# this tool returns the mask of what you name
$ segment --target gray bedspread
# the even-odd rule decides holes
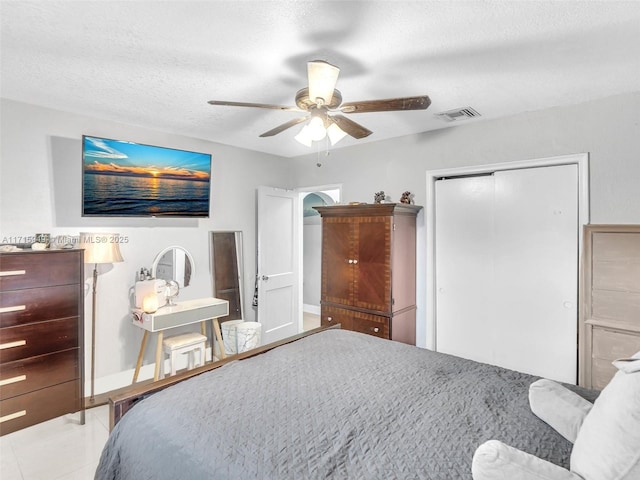
[[[572,445],[530,412],[527,389],[536,377],[349,331],[327,330],[246,360],[233,362],[162,391],[140,402],[121,420],[111,434],[103,452],[95,478],[129,480],[204,479],[471,479],[471,459],[478,444],[493,438],[567,468]]]

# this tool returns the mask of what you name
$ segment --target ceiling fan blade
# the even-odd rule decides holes
[[[295,118],[268,131],[260,135],[260,137],[267,137],[276,135],[287,129],[305,121],[308,119],[308,116],[301,117]]]
[[[339,109],[342,113],[359,113],[374,112],[391,111],[414,110],[422,110],[428,108],[431,103],[430,98],[426,96],[407,97],[401,98],[377,100],[353,102],[344,103]]]
[[[265,104],[245,102],[221,101],[212,100],[207,102],[212,105],[229,106],[253,107],[258,108],[274,109],[278,110],[287,111],[302,111],[298,107],[290,106],[283,106],[279,105]]]
[[[309,97],[312,102],[316,103],[318,98],[322,99],[322,105],[330,104],[332,99],[337,80],[340,70],[339,68],[324,61],[320,60],[314,60],[307,63],[308,77]]]
[[[354,138],[359,139],[369,136],[373,132],[369,130],[361,125],[353,121],[348,118],[341,115],[330,115],[329,120],[336,124],[342,130]]]

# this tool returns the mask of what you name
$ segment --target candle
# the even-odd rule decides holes
[[[151,293],[146,295],[143,299],[143,311],[146,313],[153,313],[157,311],[158,307],[158,301],[156,293]]]

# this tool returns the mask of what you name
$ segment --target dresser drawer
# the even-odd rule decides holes
[[[0,290],[4,291],[45,286],[77,284],[82,282],[83,251],[78,250],[31,252],[19,253],[7,253],[0,255]]]
[[[78,336],[78,317],[72,317],[66,319],[35,323],[19,326],[0,329],[0,362],[4,363],[24,359],[29,357],[51,353],[62,350],[72,349],[79,347]]]
[[[50,287],[46,287],[0,292],[0,328],[35,322],[78,316],[81,303],[81,295],[80,286],[76,284]]]
[[[79,412],[82,408],[80,401],[80,384],[79,379],[69,382],[42,389],[23,395],[0,401],[0,435],[4,435],[35,424],[69,413]]]
[[[46,355],[41,355],[24,360],[20,360],[3,364],[0,368],[0,400],[2,400],[43,388],[74,380],[80,377],[80,371],[78,361],[79,350],[76,348]]]
[[[356,312],[352,321],[351,330],[376,336],[381,338],[388,339],[390,338],[389,333],[389,318]]]
[[[612,365],[611,361],[596,358],[592,360],[591,373],[591,388],[598,390],[602,390],[606,386],[618,370]]]
[[[621,358],[629,357],[640,350],[640,334],[629,333],[624,331],[620,331],[594,327],[592,331],[593,335],[593,357],[605,360],[612,361]]]
[[[640,351],[640,334],[631,333],[629,332],[597,327],[594,326],[592,330],[591,388],[601,390],[606,386],[618,370],[612,365],[612,361],[621,358],[626,358]]]
[[[390,339],[389,318],[387,317],[365,313],[355,310],[346,309],[332,306],[322,305],[321,310],[321,326],[329,326],[337,324],[341,324],[341,329],[348,330],[369,334],[383,338]]]
[[[342,329],[351,331],[353,311],[327,306],[321,306],[321,326],[332,326],[340,323]]]

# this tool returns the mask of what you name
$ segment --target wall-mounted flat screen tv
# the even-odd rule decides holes
[[[82,216],[133,217],[209,217],[210,207],[211,154],[201,153],[84,135],[83,140],[83,196]]]

